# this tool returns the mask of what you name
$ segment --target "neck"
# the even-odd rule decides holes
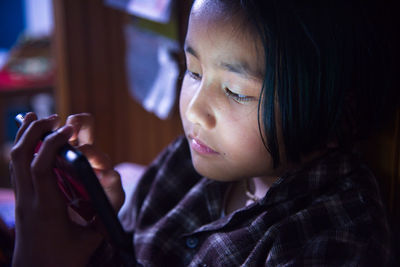
[[[278,177],[253,177],[255,178],[250,178],[246,181],[248,185],[248,189],[253,195],[259,199],[263,198],[267,192],[274,182],[278,180]]]
[[[228,191],[224,203],[225,213],[228,214],[238,209],[251,204],[264,197],[267,192],[272,184],[279,178],[276,177],[272,178],[258,177],[254,177],[232,183],[232,185]],[[246,193],[246,189],[251,196],[250,198]]]

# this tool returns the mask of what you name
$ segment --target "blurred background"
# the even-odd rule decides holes
[[[34,109],[43,117],[54,112],[54,99],[53,95],[54,75],[54,64],[50,48],[51,44],[50,39],[54,26],[51,0],[32,1],[28,0],[2,0],[0,4],[0,98],[0,121],[1,125],[0,142],[0,153],[1,167],[0,186],[5,187],[9,185],[8,170],[9,151],[17,128],[13,119],[16,114]]]
[[[170,142],[182,133],[177,106],[177,102],[184,59],[181,50],[184,38],[191,1],[177,0],[132,1],[128,0],[90,0],[86,1],[64,0],[0,0],[0,184],[0,188],[10,187],[8,169],[9,153],[17,128],[14,121],[15,114],[33,111],[41,118],[57,112],[64,121],[69,114],[87,112],[93,114],[95,121],[95,138],[97,146],[108,154],[114,163],[132,162],[146,166]]]

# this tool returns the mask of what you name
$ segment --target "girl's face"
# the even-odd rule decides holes
[[[259,130],[257,117],[259,96],[262,87],[263,65],[263,51],[261,43],[249,29],[244,26],[240,18],[228,16],[222,5],[213,0],[195,1],[190,17],[185,45],[187,71],[184,77],[180,98],[180,113],[183,123],[184,131],[189,142],[192,159],[194,166],[199,173],[210,178],[223,181],[230,181],[253,177],[276,176],[272,167],[272,159],[263,144]]]

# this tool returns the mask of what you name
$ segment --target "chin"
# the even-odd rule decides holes
[[[216,168],[213,166],[206,165],[206,166],[200,164],[196,164],[196,162],[193,162],[193,165],[196,171],[201,175],[210,179],[218,181],[225,182],[235,181],[245,178],[243,177],[238,177],[237,175],[233,175],[226,170],[220,169],[222,168]]]

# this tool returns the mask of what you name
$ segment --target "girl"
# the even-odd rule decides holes
[[[390,69],[385,53],[387,49],[376,6],[356,1],[267,1],[197,0],[192,7],[185,44],[187,70],[183,80],[180,98],[180,110],[185,136],[176,140],[151,164],[141,180],[134,195],[127,199],[130,208],[120,217],[126,229],[131,232],[136,264],[146,266],[304,266],[373,266],[390,264],[392,254],[388,224],[375,179],[356,154],[352,153],[352,145],[376,125],[379,117],[376,110],[383,110],[382,104],[390,91]],[[30,264],[48,266],[121,265],[118,255],[105,241],[100,245],[101,237],[93,228],[77,226],[70,220],[51,171],[52,161],[59,147],[68,141],[86,143],[81,147],[100,174],[101,181],[114,207],[118,210],[123,200],[119,178],[104,157],[90,146],[91,134],[83,141],[84,128],[88,130],[88,115],[71,116],[66,125],[47,138],[37,156],[33,156],[34,147],[43,134],[56,127],[58,120],[56,116],[37,121],[34,114],[28,114],[17,136],[12,155],[12,167],[17,196],[15,266]]]

